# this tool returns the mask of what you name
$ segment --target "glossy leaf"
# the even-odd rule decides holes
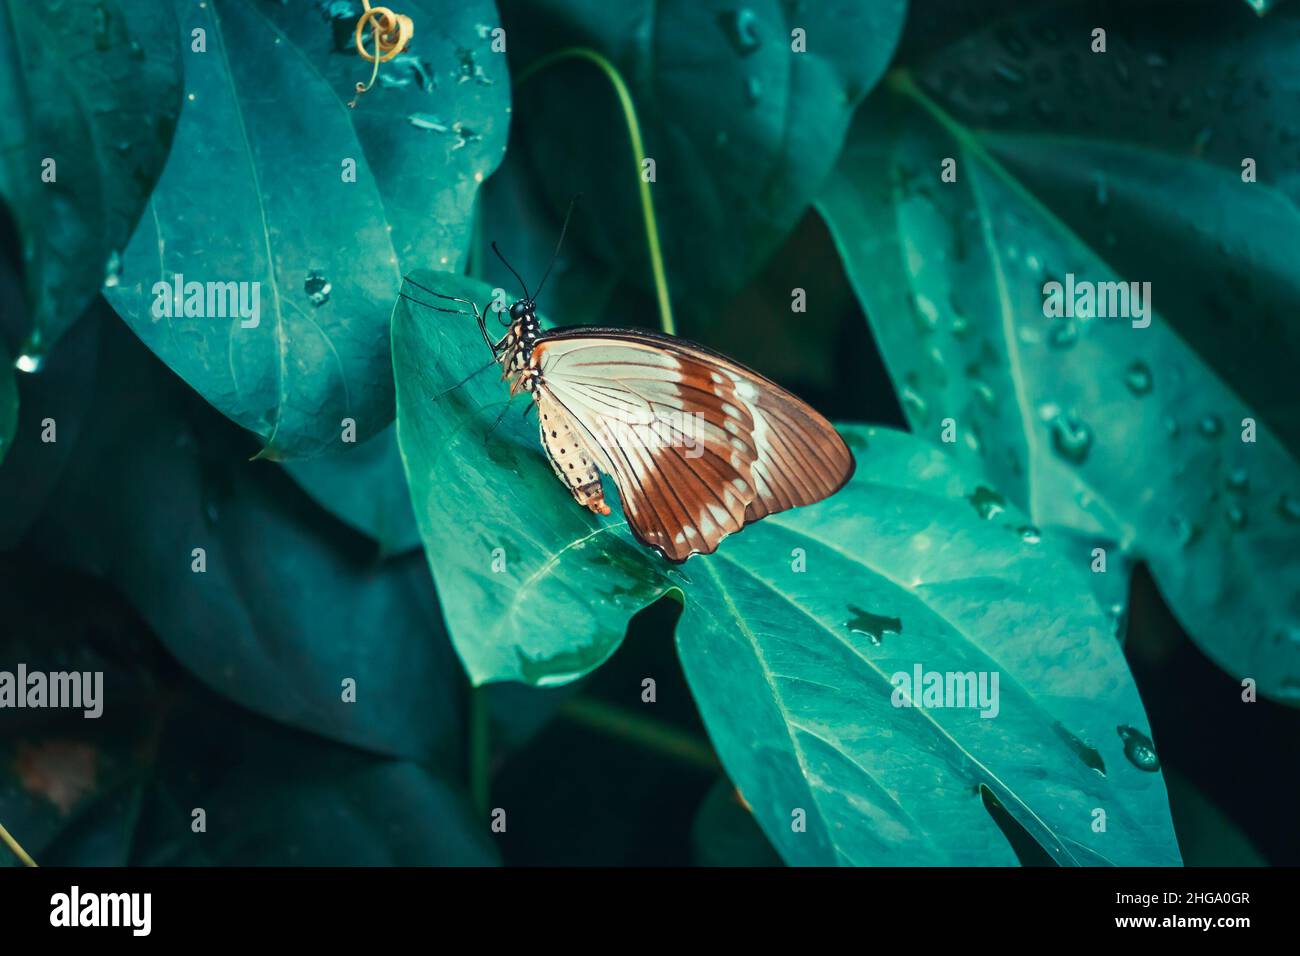
[[[563,61],[521,81],[519,118],[530,153],[557,210],[562,210],[575,193],[585,194],[573,227],[577,242],[628,271],[630,279],[650,289],[646,234],[638,189],[638,164],[647,157],[656,163],[652,194],[672,293],[678,304],[705,308],[743,285],[798,221],[833,164],[853,110],[884,72],[902,27],[907,4],[902,0],[836,6],[771,0],[743,5],[675,0],[611,4],[589,0],[502,3],[514,71],[519,76],[542,56],[567,47],[591,48],[609,59],[627,84],[644,138],[645,157],[633,156],[624,115],[608,79],[591,62]],[[805,31],[806,52],[792,51],[794,29]]]
[[[52,351],[40,374],[19,374],[16,383],[19,389],[18,413],[12,447],[0,470],[0,551],[15,547],[45,508],[49,495],[66,468],[84,424],[101,371],[98,354],[101,328],[105,322],[117,322],[111,311],[100,299],[65,335],[58,349]]]
[[[333,52],[334,28],[316,6],[177,1],[187,46],[192,28],[206,30],[208,50],[186,53],[186,102],[174,154],[151,200],[151,210],[126,252],[121,282],[109,300],[145,343],[219,410],[263,439],[265,457],[288,458],[343,451],[342,435],[350,419],[360,441],[379,432],[393,416],[387,319],[403,267],[439,262],[453,267],[463,255],[474,191],[498,161],[504,146],[508,98],[503,61],[483,53],[483,77],[460,83],[462,64],[482,42],[474,24],[491,6],[445,2],[415,5],[421,38],[404,61],[388,65],[386,84],[365,95],[354,111],[344,105],[368,64],[354,53]],[[203,315],[167,315],[163,307],[178,273],[188,282],[243,283],[239,314],[214,294]],[[409,119],[438,114],[459,131],[448,137]],[[292,90],[291,102],[267,93]]]
[[[389,427],[369,440],[340,455],[286,463],[285,468],[298,484],[319,504],[349,526],[376,540],[381,557],[403,553],[420,547],[420,540],[411,508],[409,491],[396,442],[396,427]]]
[[[507,680],[542,685],[568,682],[586,673],[605,660],[621,642],[628,617],[660,596],[672,584],[665,567],[646,561],[621,520],[600,520],[575,504],[541,453],[536,421],[524,419],[522,398],[507,410],[508,392],[471,317],[433,312],[400,298],[393,313],[394,371],[397,384],[398,436],[416,516],[452,638],[473,684]],[[491,300],[491,287],[458,275],[416,272],[412,281],[440,293],[471,298],[482,306]],[[449,305],[408,284],[407,293],[440,306]]]
[[[497,859],[484,824],[472,820],[465,798],[427,768],[414,763],[381,759],[255,718],[227,704],[189,689],[184,703],[169,711],[159,703],[132,715],[110,710],[102,722],[42,715],[44,723],[7,736],[0,748],[0,818],[41,866],[211,865],[298,866],[491,865]],[[196,832],[195,807],[203,810],[203,832]],[[7,852],[0,856],[0,866],[18,864]]]
[[[955,44],[914,75],[899,72],[859,119],[821,204],[916,432],[938,441],[946,418],[958,427],[953,452],[979,469],[1046,531],[1057,528],[1076,565],[1091,565],[1096,546],[1115,558],[1146,561],[1176,616],[1205,653],[1236,678],[1254,678],[1263,694],[1300,703],[1300,594],[1290,584],[1300,570],[1300,424],[1292,375],[1300,353],[1293,316],[1300,297],[1289,249],[1300,225],[1292,146],[1268,132],[1272,105],[1296,94],[1283,61],[1300,35],[1300,21],[1282,11],[1261,23],[1242,11],[1228,27],[1207,12],[1179,19],[1153,51],[1131,45],[1121,17],[1113,26],[1106,58],[1076,54],[1049,40],[1092,16],[1078,7],[1048,25],[1034,14]],[[1131,319],[1045,318],[1046,282],[1150,281],[1150,327],[1135,327]],[[1241,157],[1248,150],[1259,162],[1259,183],[1243,182]],[[941,162],[956,159],[957,182],[940,182]],[[1176,62],[1159,52],[1168,44],[1182,51]],[[962,87],[942,77],[982,77]],[[1270,92],[1242,99],[1245,88]]]
[[[116,375],[95,397],[95,407],[33,538],[51,558],[106,577],[132,602],[176,658],[211,689],[260,714],[378,753],[418,758],[456,752],[460,678],[444,638],[427,569],[417,555],[378,564],[356,535],[327,519],[272,463],[249,461],[243,436],[194,399],[125,331],[115,330],[102,354]],[[355,703],[343,699],[346,680],[355,681]],[[121,380],[134,383],[125,395],[114,383]]]
[[[36,365],[106,284],[116,282],[119,256],[134,229],[167,156],[180,107],[181,67],[175,20],[170,9],[154,0],[68,0],[55,11],[21,0],[0,3],[0,100],[7,104],[0,122],[0,198],[17,228],[28,301],[28,334],[22,352]]]
[[[1147,734],[1145,717],[1108,619],[1091,597],[1086,573],[1041,546],[1012,508],[926,443],[908,436],[844,425],[858,459],[858,472],[847,488],[820,505],[770,517],[726,541],[718,555],[672,568],[630,540],[620,512],[602,520],[575,506],[538,449],[535,426],[512,409],[492,428],[506,396],[471,319],[426,312],[402,299],[394,315],[399,438],[419,522],[454,642],[473,681],[563,682],[592,669],[616,648],[631,613],[672,590],[686,603],[676,638],[687,676],[718,753],[773,843],[791,863],[1013,863],[1017,860],[984,804],[983,787],[1060,863],[1178,862],[1161,777],[1128,760],[1120,727]],[[1001,694],[997,719],[983,719],[972,709],[931,711],[893,707],[891,675],[916,665],[939,671],[999,671]],[[433,290],[482,298],[488,290],[459,276],[419,274],[414,281]],[[808,817],[806,833],[791,833],[791,812],[801,807]],[[1092,833],[1093,807],[1108,811],[1107,833]],[[810,570],[794,571],[801,555]]]

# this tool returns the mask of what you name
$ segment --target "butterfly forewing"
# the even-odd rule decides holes
[[[853,471],[852,457],[834,429],[811,408],[770,381],[731,360],[683,340],[618,329],[572,329],[547,333],[535,343],[530,357],[548,401],[562,409],[590,447],[590,458],[615,479],[630,526],[640,539],[674,561],[715,550],[723,537],[768,514],[821,499],[839,489]]]

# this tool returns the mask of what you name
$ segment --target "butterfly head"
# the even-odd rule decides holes
[[[509,309],[510,326],[516,340],[529,345],[538,335],[540,330],[535,303],[532,298],[517,300]]]

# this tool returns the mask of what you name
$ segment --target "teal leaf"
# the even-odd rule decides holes
[[[771,842],[789,864],[966,865],[1014,864],[1018,860],[986,805],[987,792],[1058,865],[1168,865],[1179,860],[1158,761],[1138,745],[1148,739],[1143,708],[1107,617],[1091,597],[1086,573],[1023,535],[1024,520],[1012,508],[979,510],[983,486],[940,451],[909,435],[841,425],[855,451],[859,469],[846,489],[817,506],[771,516],[728,542],[714,557],[687,564],[686,606],[676,634],[684,669],[719,757]],[[919,667],[926,682],[930,673],[998,676],[997,713],[970,707],[902,707],[895,686]],[[1094,832],[1095,807],[1106,810],[1106,832]]]
[[[39,374],[18,374],[17,383],[19,389],[18,412],[12,446],[0,471],[0,550],[13,549],[43,511],[51,493],[68,464],[86,418],[101,371],[99,361],[100,330],[105,321],[116,321],[101,297],[65,334],[58,349],[52,351]]]
[[[458,82],[462,53],[485,45],[474,23],[492,10],[488,4],[427,3],[413,7],[417,33],[409,57],[386,64],[385,81],[348,110],[354,82],[368,78],[367,63],[353,52],[333,52],[334,27],[315,6],[176,1],[188,50],[191,29],[206,29],[207,52],[186,52],[186,102],[173,155],[123,261],[123,275],[109,300],[143,341],[221,412],[262,438],[264,458],[298,458],[343,451],[341,437],[351,421],[360,441],[381,431],[393,417],[387,315],[404,267],[432,264],[454,267],[463,256],[475,190],[501,158],[509,106],[504,62],[483,52],[483,82]],[[199,315],[168,315],[169,288],[179,274],[186,283],[242,283],[238,312],[215,293]],[[414,109],[453,119],[461,133],[450,139],[406,121]]]
[[[393,318],[399,440],[420,528],[454,643],[473,682],[563,683],[592,670],[618,647],[631,614],[670,591],[685,603],[676,638],[686,674],[718,754],[773,845],[792,863],[1013,863],[1017,860],[985,805],[985,791],[1059,863],[1177,863],[1178,856],[1154,751],[1143,750],[1147,722],[1108,617],[1091,597],[1087,573],[1040,546],[1012,505],[988,506],[989,488],[918,438],[843,425],[859,463],[856,476],[842,492],[815,506],[769,517],[727,540],[717,555],[670,567],[631,540],[619,509],[603,520],[576,506],[541,454],[534,422],[522,419],[523,400],[511,407],[472,318],[433,313],[401,299]],[[998,718],[984,720],[974,709],[924,710],[892,707],[892,673],[926,670],[1000,673]],[[464,277],[420,273],[412,281],[429,289],[484,301],[491,290]],[[1095,807],[1107,809],[1107,833],[1091,832]],[[806,810],[807,831],[791,833],[791,812]],[[811,570],[793,571],[801,552]]]
[[[364,443],[343,446],[347,451],[333,456],[284,463],[286,470],[311,498],[346,524],[377,541],[380,558],[407,552],[420,547],[420,540],[410,502],[410,496],[396,441],[395,427],[391,426]]]
[[[7,735],[0,747],[0,819],[41,866],[213,865],[232,866],[482,866],[497,862],[484,822],[474,821],[464,797],[430,769],[412,762],[386,760],[270,723],[188,687],[185,702],[169,709],[156,699],[149,708],[107,711],[103,720],[57,719]],[[202,810],[204,832],[196,832],[195,808]],[[18,864],[7,851],[0,855],[0,866]]]
[[[117,282],[121,255],[166,159],[180,110],[181,67],[175,20],[170,9],[152,0],[70,0],[54,11],[20,0],[8,0],[0,6],[0,100],[6,104],[0,127],[0,198],[17,228],[30,319],[21,353],[37,365],[105,285]]]
[[[628,618],[672,587],[671,570],[647,560],[620,518],[600,519],[575,505],[541,453],[535,416],[524,419],[525,401],[508,406],[508,392],[472,317],[433,312],[400,298],[393,314],[394,372],[397,385],[397,432],[416,517],[452,639],[473,684],[509,680],[538,686],[564,683],[580,677],[608,658],[622,641]],[[411,281],[439,293],[470,298],[483,307],[491,302],[491,287],[459,275],[416,272]],[[442,307],[451,306],[408,283],[406,293]]]
[[[639,2],[612,4],[589,0],[502,3],[514,72],[519,77],[543,56],[564,48],[591,48],[610,60],[628,85],[644,141],[645,157],[633,156],[622,110],[607,78],[590,62],[562,61],[520,80],[518,90],[524,142],[556,209],[562,210],[575,193],[585,195],[575,215],[573,237],[606,260],[626,268],[630,279],[651,288],[646,230],[639,200],[638,163],[653,158],[656,174],[651,191],[671,289],[676,303],[713,302],[744,285],[800,219],[834,162],[854,108],[883,74],[902,28],[907,6],[904,0],[831,6],[776,0],[748,4]],[[792,30],[805,31],[806,52],[792,51]]]
[[[820,202],[915,432],[940,442],[945,418],[957,424],[957,442],[943,446],[977,469],[1084,567],[1098,546],[1109,552],[1108,576],[1132,561],[1145,561],[1179,621],[1206,654],[1235,678],[1254,678],[1263,694],[1300,703],[1300,592],[1290,585],[1300,570],[1300,418],[1293,381],[1300,345],[1292,315],[1300,304],[1300,287],[1289,250],[1300,226],[1293,146],[1276,105],[1297,94],[1288,63],[1300,23],[1283,12],[1261,23],[1242,11],[1229,25],[1204,10],[1170,25],[1164,39],[1132,46],[1131,11],[1112,25],[1107,56],[1078,56],[1050,43],[1037,13],[964,38],[911,73],[898,72],[858,118],[838,168]],[[1046,318],[1047,282],[1150,282],[1150,327],[1135,327],[1130,318]],[[1052,27],[1057,36],[1090,23],[1088,10],[1071,7]],[[1243,182],[1242,155],[1257,159],[1259,182]],[[957,182],[940,182],[941,162],[956,160]],[[960,74],[983,78],[961,88],[942,78]]]
[[[782,861],[729,781],[720,780],[710,788],[696,813],[691,832],[693,860],[696,865],[708,867],[729,866],[780,866]]]
[[[32,538],[52,559],[107,578],[133,604],[175,658],[210,689],[266,717],[374,752],[418,759],[455,752],[461,743],[456,727],[462,681],[443,633],[427,567],[417,554],[380,563],[356,534],[327,519],[274,463],[248,460],[247,439],[189,393],[129,333],[110,323],[101,355],[115,377],[100,387],[67,467]],[[344,681],[355,681],[355,702],[344,700]]]

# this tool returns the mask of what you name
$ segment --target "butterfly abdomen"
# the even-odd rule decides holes
[[[539,396],[539,427],[542,445],[556,475],[569,489],[578,503],[601,515],[608,515],[611,508],[604,502],[600,473],[586,448],[573,429],[563,417],[545,410],[546,404]]]

